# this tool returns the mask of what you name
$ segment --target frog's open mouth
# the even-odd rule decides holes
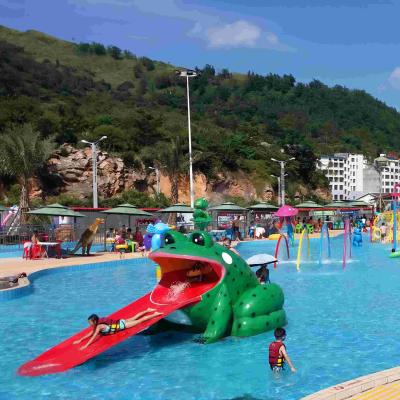
[[[201,300],[202,296],[216,286],[223,278],[225,274],[225,269],[223,265],[212,259],[205,258],[187,255],[177,255],[158,251],[148,256],[161,267],[161,280],[152,292],[152,301],[159,304],[165,304],[177,301],[187,303],[196,302]]]

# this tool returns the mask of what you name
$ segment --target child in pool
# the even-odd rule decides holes
[[[283,342],[286,338],[286,333],[285,329],[281,328],[276,328],[274,332],[275,341],[270,344],[269,349],[269,362],[271,370],[276,373],[284,370],[284,366],[285,362],[287,362],[292,372],[296,372],[296,370],[290,359],[288,353],[287,355],[286,347]]]
[[[95,314],[90,315],[88,318],[89,325],[93,326],[93,331],[84,336],[78,340],[74,341],[74,344],[78,344],[84,340],[92,336],[90,340],[86,344],[79,349],[83,350],[89,346],[95,339],[99,335],[105,336],[106,335],[111,335],[123,330],[131,328],[143,322],[156,317],[163,314],[162,312],[152,312],[156,310],[149,308],[138,313],[134,316],[128,319],[121,319],[114,321],[107,319],[101,319]]]

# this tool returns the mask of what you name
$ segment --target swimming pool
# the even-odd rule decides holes
[[[284,263],[271,273],[271,280],[280,284],[284,289],[289,323],[287,327],[287,349],[299,371],[296,375],[288,373],[277,379],[272,376],[267,366],[267,352],[272,332],[246,339],[228,338],[213,345],[200,345],[194,341],[196,335],[170,332],[152,336],[136,336],[79,367],[66,373],[32,378],[15,376],[17,367],[85,326],[87,315],[93,312],[107,314],[131,302],[152,288],[155,282],[154,265],[148,260],[126,260],[85,270],[63,269],[54,274],[42,276],[34,281],[34,292],[26,297],[0,303],[0,369],[0,399],[92,399],[101,397],[106,399],[181,400],[213,399],[217,400],[240,399],[292,400],[336,383],[397,365],[399,356],[400,326],[398,311],[400,304],[400,260],[388,258],[389,250],[387,246],[369,244],[366,237],[362,248],[353,248],[353,259],[343,271],[341,262],[342,238],[332,240],[333,262],[319,266],[317,262],[307,262],[301,265],[301,271],[297,272],[294,263]],[[260,241],[239,244],[239,248],[244,258],[260,252],[272,252],[274,242]],[[312,257],[317,258],[319,241],[312,239]]]
[[[21,258],[23,253],[23,245],[13,244],[15,245],[4,245],[0,246],[0,258]],[[61,245],[62,249],[68,252],[68,250],[72,250],[76,244],[76,242],[63,242]],[[104,252],[104,244],[94,244],[91,248],[91,253]],[[81,249],[77,251],[77,255],[81,253]],[[107,244],[107,250],[110,250],[110,246]]]

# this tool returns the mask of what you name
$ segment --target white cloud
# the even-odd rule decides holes
[[[240,20],[233,23],[224,25],[219,27],[213,27],[208,29],[207,32],[208,43],[210,47],[216,48],[221,47],[255,47],[261,35],[261,29],[255,25],[254,25],[243,20]]]
[[[161,0],[157,1],[151,0],[69,0],[78,4],[87,4],[92,5],[99,4],[126,7],[134,12],[135,9],[148,14],[153,14],[175,19],[179,19],[188,21],[193,25],[186,35],[205,41],[208,47],[212,49],[231,48],[247,47],[271,49],[279,51],[294,51],[293,48],[281,42],[276,33],[269,31],[265,31],[257,25],[252,22],[241,19],[231,22],[225,21],[222,14],[197,6],[186,4],[180,0]],[[129,15],[128,9],[126,14]]]
[[[400,67],[396,67],[392,72],[389,77],[388,80],[389,84],[395,89],[400,90]]]

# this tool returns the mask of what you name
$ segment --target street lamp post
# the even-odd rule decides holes
[[[194,195],[193,172],[192,148],[191,135],[191,130],[190,107],[190,96],[189,83],[189,79],[197,76],[197,72],[190,70],[184,70],[180,71],[176,71],[179,77],[186,77],[187,95],[187,100],[188,122],[188,127],[189,149],[189,168],[190,190],[190,199],[191,207],[194,208]]]
[[[281,182],[280,177],[272,174],[269,176],[276,178],[278,183],[278,204],[281,205]]]
[[[87,144],[91,145],[92,150],[93,178],[92,182],[93,198],[93,208],[98,208],[98,204],[97,183],[97,147],[96,147],[99,142],[107,138],[107,136],[102,136],[101,138],[94,142],[89,142],[85,140],[81,140],[81,142]]]
[[[147,167],[150,169],[155,171],[156,177],[156,192],[159,197],[160,193],[160,167],[154,166],[156,167]],[[165,167],[167,166],[163,166],[161,167]]]
[[[280,164],[281,171],[280,176],[281,197],[281,205],[284,206],[285,204],[285,171],[284,173],[286,163],[290,161],[296,159],[293,157],[287,160],[277,160],[273,158],[271,158],[271,160]]]

